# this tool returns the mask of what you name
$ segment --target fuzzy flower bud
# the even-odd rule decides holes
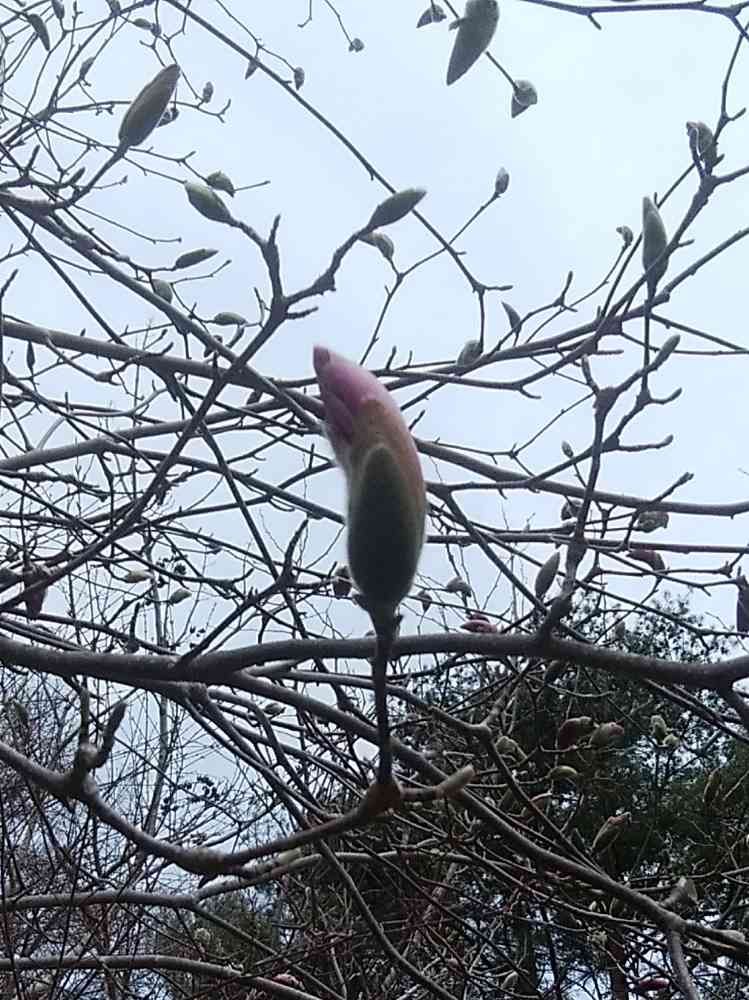
[[[426,504],[424,481],[415,445],[394,399],[371,373],[325,348],[317,347],[314,352],[314,365],[326,414],[327,432],[336,456],[346,476],[348,491],[348,562],[351,575],[362,593],[372,615],[391,614],[409,590],[415,574],[424,539]]]
[[[643,235],[642,250],[643,266],[647,274],[648,297],[653,297],[658,283],[667,270],[668,258],[664,255],[668,244],[668,239],[664,224],[658,210],[650,198],[646,197],[643,200]]]

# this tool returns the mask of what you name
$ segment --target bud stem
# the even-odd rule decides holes
[[[371,609],[370,613],[376,634],[376,650],[372,663],[374,692],[378,737],[379,759],[377,775],[377,784],[388,785],[392,782],[392,752],[391,737],[386,690],[386,681],[387,667],[397,630],[397,618],[392,610]]]

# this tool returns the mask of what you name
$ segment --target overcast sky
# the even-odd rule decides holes
[[[443,24],[414,29],[425,2],[341,0],[336,5],[350,34],[364,41],[364,51],[352,54],[327,4],[315,0],[313,21],[302,30],[307,0],[275,3],[230,0],[226,6],[274,51],[306,71],[302,96],[342,132],[395,187],[422,186],[429,192],[420,209],[445,236],[454,233],[489,195],[499,166],[510,171],[510,189],[458,242],[470,270],[488,284],[512,284],[503,297],[522,314],[554,298],[573,269],[572,297],[593,288],[613,262],[621,244],[614,228],[625,223],[638,233],[642,195],[663,192],[690,163],[685,120],[717,121],[721,80],[736,39],[728,20],[698,12],[637,13],[620,2],[597,31],[586,18],[528,3],[502,3],[499,29],[490,50],[514,77],[534,81],[539,104],[513,121],[508,83],[485,58],[450,89],[443,80],[454,35]],[[263,233],[281,211],[280,243],[286,287],[292,290],[321,272],[334,248],[363,223],[386,192],[338,141],[284,91],[258,73],[244,82],[244,61],[193,29],[175,41],[175,51],[189,81],[199,89],[208,78],[216,86],[211,110],[232,99],[224,124],[186,108],[174,124],[155,133],[153,150],[173,157],[194,150],[192,165],[203,174],[222,168],[238,187],[268,180],[269,185],[236,195],[232,210]],[[656,496],[687,470],[696,476],[676,499],[723,503],[745,497],[745,357],[674,357],[652,383],[658,396],[682,386],[682,398],[667,408],[651,408],[629,431],[628,442],[653,441],[674,433],[669,450],[605,459],[601,488]],[[130,183],[98,193],[92,206],[154,237],[182,237],[181,245],[153,246],[116,237],[148,264],[169,263],[179,252],[199,246],[219,247],[234,263],[216,278],[181,289],[204,317],[225,309],[253,315],[253,284],[264,285],[263,266],[247,241],[193,213],[179,184],[126,167]],[[288,324],[255,360],[261,372],[284,379],[311,375],[311,347],[319,341],[357,358],[368,343],[392,273],[375,250],[361,245],[345,259],[334,293],[319,300],[319,313],[302,323]],[[411,351],[421,363],[453,359],[478,330],[476,299],[453,263],[441,257],[415,273],[396,298],[369,363],[379,368],[397,346],[396,365]],[[540,400],[525,400],[505,392],[450,389],[439,392],[417,428],[422,437],[501,451],[528,439],[580,394],[578,387],[560,379],[544,382]],[[681,288],[661,313],[736,343],[745,343],[744,300],[747,244],[740,243]],[[124,31],[90,75],[93,95],[127,100],[153,74],[157,63],[133,28]],[[691,234],[696,242],[673,257],[669,276],[748,223],[747,179],[720,190]],[[23,270],[10,311],[33,322],[101,336],[69,294],[37,295],[38,270]],[[558,522],[559,499],[524,493],[500,508],[495,495],[465,501],[469,510],[493,523],[549,525]],[[559,461],[562,438],[581,450],[592,438],[591,406],[583,403],[523,455],[531,468],[542,469]],[[745,543],[749,537],[746,519],[675,518],[661,540]],[[414,217],[389,229],[401,269],[437,246]],[[142,322],[149,314],[103,281],[90,281],[91,294],[124,324]],[[721,144],[727,170],[749,163],[749,116],[730,126]],[[594,361],[593,372],[602,384],[636,369],[641,352],[632,344],[621,358]],[[733,623],[734,590],[725,586],[697,605]],[[697,184],[693,176],[662,211],[666,226],[673,230]],[[728,110],[738,111],[749,88],[746,52],[733,77]],[[496,294],[489,299],[487,342],[493,344],[508,326]],[[600,294],[544,332],[551,333],[593,318]],[[244,34],[211,2],[198,11],[241,43]],[[138,152],[132,156],[180,181],[186,175],[174,165]],[[341,504],[342,489],[336,473],[317,486],[330,503]],[[98,135],[112,142],[121,113],[94,122]],[[486,376],[504,380],[522,369],[495,365]],[[668,559],[675,567],[701,564],[692,556]],[[87,0],[78,5],[99,14],[104,0]],[[445,578],[445,563],[424,567]],[[681,347],[705,347],[687,336]],[[427,477],[436,476],[435,466],[425,460]],[[183,81],[178,97],[190,99]]]

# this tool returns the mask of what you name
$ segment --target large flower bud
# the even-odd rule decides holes
[[[392,396],[370,372],[322,347],[315,347],[314,365],[326,414],[327,432],[337,458],[346,476],[348,491],[348,562],[351,574],[366,600],[373,617],[391,614],[409,590],[415,574],[424,538],[426,503],[424,483],[419,459],[412,437]]]
[[[644,269],[647,273],[647,284],[649,297],[653,297],[658,283],[667,270],[668,258],[664,255],[668,244],[668,239],[665,227],[659,212],[651,199],[645,196],[642,203],[643,225],[642,256]]]

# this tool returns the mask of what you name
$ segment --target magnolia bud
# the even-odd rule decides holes
[[[541,567],[537,573],[534,585],[535,594],[538,599],[543,598],[552,585],[558,571],[560,562],[560,553],[557,549]]]
[[[538,97],[536,89],[530,81],[525,80],[516,81],[511,102],[511,117],[514,118],[518,116],[529,108],[537,103]]]
[[[496,625],[482,617],[471,617],[461,625],[461,629],[472,633],[485,634],[496,634],[498,630]]]
[[[433,23],[437,23],[445,20],[446,16],[445,12],[438,4],[432,3],[421,15],[416,25],[417,28]]]
[[[573,500],[566,500],[561,509],[560,516],[562,520],[577,518],[582,506],[581,504]]]
[[[213,189],[222,191],[233,197],[235,194],[235,188],[231,180],[226,174],[219,170],[213,172],[206,177],[206,183]]]
[[[456,576],[449,581],[445,586],[445,590],[449,593],[455,593],[467,597],[471,597],[473,593],[472,589],[468,583],[460,577]]]
[[[226,223],[233,221],[231,214],[221,198],[208,186],[191,182],[185,182],[184,186],[189,201],[200,214],[213,221]]]
[[[216,314],[210,322],[217,325],[228,326],[234,325],[241,326],[246,326],[248,321],[240,314],[229,311],[223,311]]]
[[[25,588],[39,584],[48,579],[49,571],[43,564],[30,562],[26,558],[22,575],[22,581]],[[24,598],[27,616],[31,620],[36,619],[41,612],[47,593],[47,586],[42,586]]]
[[[498,197],[505,193],[508,188],[510,179],[508,171],[503,167],[498,170],[495,180],[494,191],[495,196]]]
[[[191,592],[186,588],[177,588],[169,597],[167,603],[171,605],[175,605],[182,602],[191,596]]]
[[[141,144],[157,126],[174,92],[180,73],[179,67],[175,64],[171,64],[160,71],[140,92],[130,106],[122,120],[118,134],[120,149],[124,150]]]
[[[416,596],[419,598],[422,607],[423,613],[427,612],[431,606],[433,602],[432,598],[428,591],[421,589]]]
[[[464,15],[451,25],[451,30],[457,27],[457,34],[450,58],[445,81],[449,86],[463,76],[487,49],[496,30],[499,18],[499,8],[496,0],[467,0]]]
[[[616,228],[616,232],[621,236],[625,250],[632,244],[634,237],[633,230],[628,226],[624,225]]]
[[[365,47],[363,42],[359,37],[354,37],[351,41],[349,45],[349,51],[356,53],[361,52]]]
[[[471,364],[481,357],[482,349],[481,344],[479,340],[468,340],[461,350],[456,362],[462,366]]]
[[[50,37],[45,23],[41,16],[35,13],[29,13],[24,15],[32,27],[35,33],[42,43],[45,49],[49,52],[51,47]]]
[[[667,751],[672,752],[676,750],[680,746],[681,742],[678,736],[673,733],[668,733],[663,741],[663,746]]]
[[[214,87],[213,82],[209,81],[204,84],[201,96],[201,103],[209,103],[213,96],[214,92]]]
[[[666,340],[658,351],[653,362],[653,366],[661,366],[678,346],[680,342],[680,336],[676,334],[666,339]]]
[[[305,80],[305,70],[301,67],[295,67],[293,70],[293,80],[295,88],[298,92],[304,84]]]
[[[665,572],[666,566],[662,556],[657,551],[650,549],[630,548],[627,553],[631,558],[647,564],[656,572]]]
[[[687,121],[686,126],[690,148],[695,156],[703,160],[706,170],[709,174],[722,158],[718,156],[716,140],[711,129],[703,121]]]
[[[91,56],[82,61],[79,71],[79,81],[89,82],[86,79],[88,73],[92,67],[95,61],[95,57]]]
[[[425,189],[409,188],[396,193],[387,198],[377,206],[365,228],[368,233],[383,226],[392,224],[400,220],[413,210],[426,194]]]
[[[421,553],[425,530],[426,496],[419,458],[413,440],[394,399],[370,372],[319,346],[314,353],[314,365],[325,409],[328,434],[337,457],[346,475],[348,490],[348,564],[351,575],[365,599],[372,617],[392,614],[411,586]]]
[[[561,443],[561,449],[564,455],[569,459],[573,459],[574,455],[574,451],[571,445],[565,439]]]
[[[394,255],[394,244],[391,238],[383,233],[373,231],[365,234],[360,237],[361,241],[377,248],[381,254],[386,260],[391,261]]]
[[[668,242],[666,230],[659,212],[650,198],[644,196],[642,205],[643,225],[643,233],[642,254],[643,266],[647,274],[648,293],[651,298],[655,293],[656,286],[665,273],[668,262],[665,252]]]
[[[663,511],[647,511],[640,514],[634,526],[635,530],[643,531],[648,533],[658,529],[667,527],[669,522],[669,516],[667,512]]]
[[[522,324],[522,320],[518,312],[509,303],[502,301],[502,305],[510,324],[510,331],[519,331]]]
[[[671,985],[670,980],[660,977],[650,977],[639,980],[634,987],[634,991],[640,995],[646,995],[651,992],[657,992],[668,989]]]
[[[203,262],[215,256],[219,251],[215,249],[201,248],[181,254],[175,261],[173,265],[173,269],[181,269],[190,267]]]
[[[347,566],[343,565],[336,566],[332,578],[332,588],[334,596],[338,598],[347,597],[351,590],[351,577]]]
[[[173,296],[173,290],[171,284],[168,282],[158,278],[152,278],[151,283],[154,293],[159,297],[169,303],[171,303]]]

